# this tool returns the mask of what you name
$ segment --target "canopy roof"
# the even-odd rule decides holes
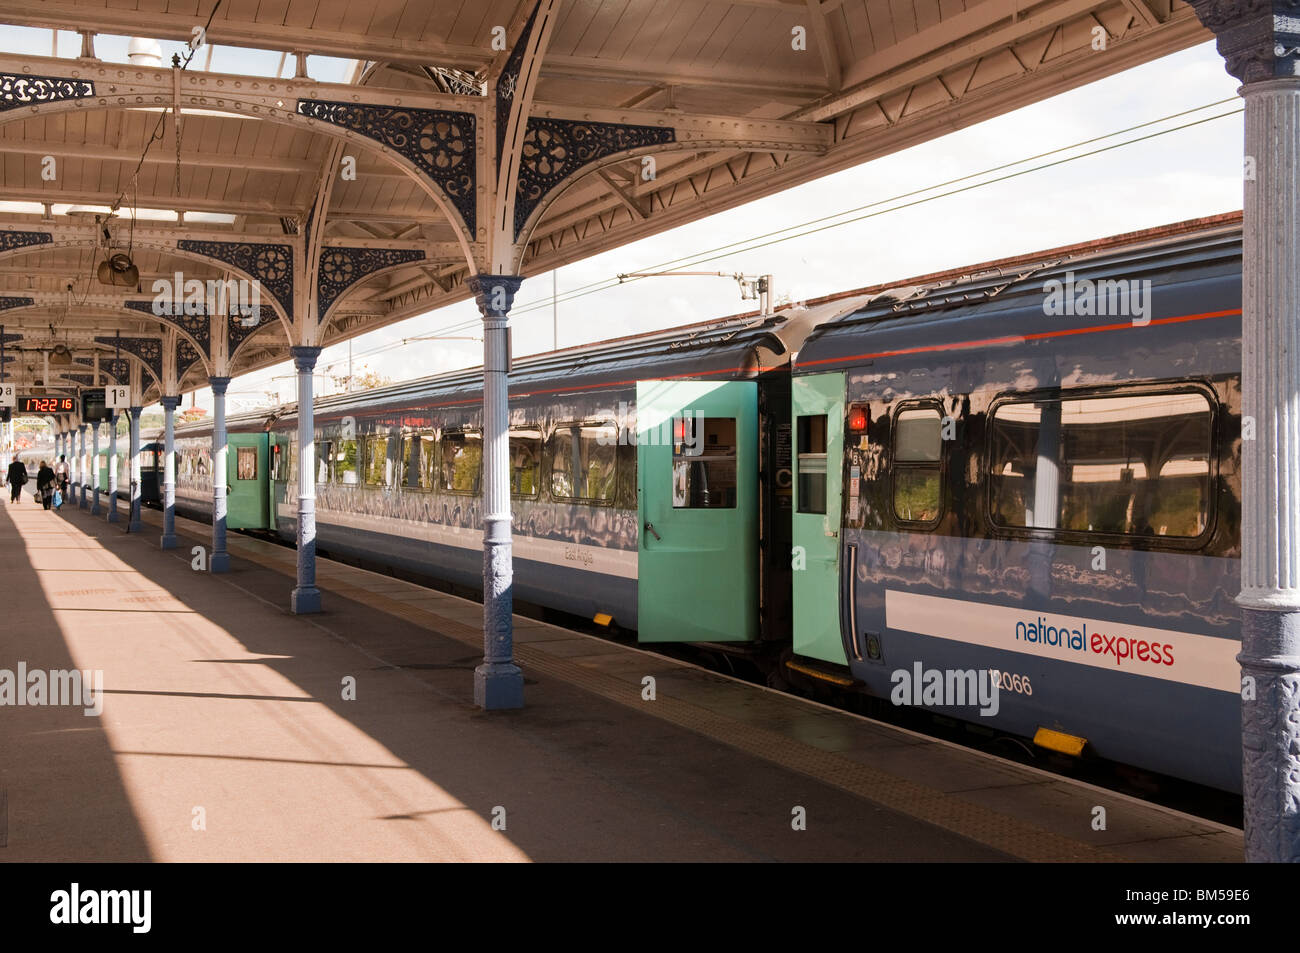
[[[285,360],[291,346],[320,347],[468,297],[471,274],[536,274],[929,139],[1208,39],[1189,6],[1167,0],[982,0],[351,0],[0,0],[0,23],[81,32],[77,49],[0,52],[0,319],[5,329],[8,379],[51,389],[91,385],[95,370],[135,381],[142,403]],[[158,313],[155,280],[256,281],[262,307],[258,316]],[[108,60],[123,36],[188,42],[198,27],[206,39],[184,69],[147,63],[148,43],[136,42],[134,62]],[[250,50],[239,63],[278,53],[287,77],[215,73],[235,47]],[[138,274],[130,286],[102,284],[95,270],[112,255],[127,255]],[[356,59],[347,70],[307,55]]]

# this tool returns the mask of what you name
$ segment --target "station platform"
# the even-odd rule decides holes
[[[300,618],[287,612],[296,554],[275,544],[231,533],[232,572],[218,576],[191,569],[191,547],[209,545],[209,527],[177,519],[180,549],[159,550],[161,514],[147,511],[140,535],[74,508],[48,513],[25,498],[0,510],[0,670],[103,670],[103,714],[88,717],[80,706],[0,706],[0,861],[1240,861],[1242,832],[617,644],[521,617],[515,619],[517,659],[525,675],[525,710],[486,713],[472,705],[472,671],[482,655],[481,607],[476,603],[324,559],[318,565],[325,612]],[[642,699],[642,679],[656,679],[656,700]],[[1092,829],[1097,805],[1106,808],[1106,829]],[[344,679],[355,678],[355,700],[343,700]]]

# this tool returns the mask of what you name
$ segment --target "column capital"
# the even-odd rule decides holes
[[[160,398],[160,403],[165,410],[174,411],[180,404],[183,397],[179,396],[164,396]]]
[[[1300,0],[1188,0],[1204,26],[1215,34],[1218,52],[1224,58],[1226,71],[1246,85],[1273,79],[1290,79],[1300,85]]]
[[[304,346],[291,347],[290,352],[294,360],[295,366],[298,371],[312,371],[323,348],[316,346]]]
[[[78,425],[78,429],[79,433],[84,435],[88,425],[86,423],[82,423]]]
[[[133,406],[128,409],[130,414],[133,419],[138,419],[141,415],[143,410],[143,406]]]
[[[207,379],[214,394],[224,395],[231,380],[229,376],[211,376]]]
[[[507,317],[513,304],[514,297],[522,282],[523,276],[505,275],[477,274],[466,278],[466,285],[474,295],[481,314],[485,317]]]

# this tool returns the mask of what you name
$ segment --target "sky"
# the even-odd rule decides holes
[[[931,141],[561,268],[553,277],[559,300],[553,318],[551,272],[524,280],[511,320],[515,356],[749,311],[755,303],[741,300],[736,281],[719,277],[660,277],[582,294],[581,290],[622,273],[670,268],[773,275],[776,295],[796,300],[1241,208],[1242,124],[1236,81],[1227,74],[1212,41]],[[467,300],[352,339],[354,373],[368,369],[397,382],[482,363],[481,346],[479,335],[477,308]],[[291,362],[234,378],[229,389],[230,412],[296,397]],[[829,216],[845,224],[688,264],[675,263],[681,258]],[[280,64],[279,54],[217,47],[210,69],[274,75]],[[348,344],[327,347],[318,364],[317,393],[333,392],[328,376],[347,373]],[[347,61],[312,56],[308,72],[321,79],[340,80],[346,75]],[[986,175],[979,173],[1182,113],[1188,114]],[[0,49],[22,42],[31,50],[34,34],[48,48],[50,32],[0,28]],[[96,52],[105,59],[124,60],[125,38],[99,37]],[[76,56],[76,36],[63,33],[58,54]],[[1060,159],[1146,136],[1145,140],[1059,163]],[[205,388],[184,401],[211,408],[211,394]],[[162,43],[165,60],[181,45]],[[1018,172],[1007,180],[965,187]],[[976,175],[943,190],[935,186]],[[441,334],[445,339],[402,342]],[[894,198],[929,189],[902,202]]]

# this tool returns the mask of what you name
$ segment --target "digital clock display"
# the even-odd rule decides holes
[[[77,398],[61,396],[19,396],[17,410],[18,414],[70,414],[76,411]]]

